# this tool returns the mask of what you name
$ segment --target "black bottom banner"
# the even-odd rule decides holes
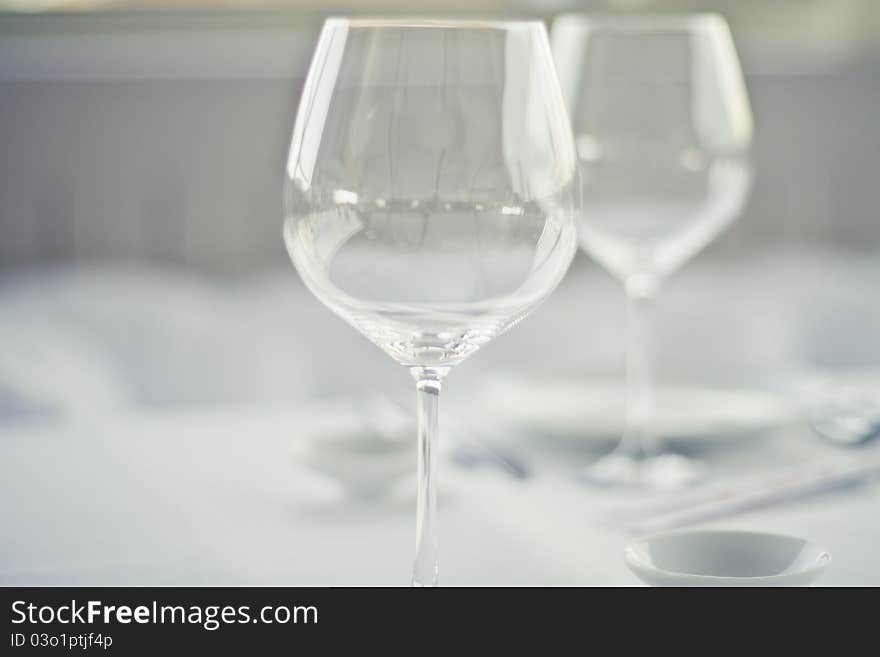
[[[274,654],[316,649],[321,654],[359,646],[371,652],[402,645],[470,644],[476,638],[488,639],[494,649],[510,640],[519,644],[530,635],[544,640],[579,639],[611,631],[612,625],[622,626],[627,642],[682,627],[683,620],[707,628],[718,621],[724,627],[735,617],[739,626],[758,629],[774,616],[764,611],[783,602],[787,605],[810,598],[794,589],[758,592],[754,590],[568,589],[437,589],[433,590],[377,588],[88,588],[1,588],[6,630],[0,655],[48,654],[130,655],[183,654]]]

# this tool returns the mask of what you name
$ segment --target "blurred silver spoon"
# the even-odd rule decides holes
[[[829,443],[842,446],[851,446],[864,444],[880,436],[880,418],[848,412],[826,414],[820,417],[809,417],[809,423],[814,432]]]

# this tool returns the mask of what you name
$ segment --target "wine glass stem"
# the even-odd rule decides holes
[[[436,495],[436,483],[439,433],[438,414],[439,395],[443,376],[448,372],[448,368],[412,367],[411,372],[416,381],[418,412],[418,484],[416,538],[416,555],[413,572],[413,586],[437,586],[439,571],[437,532]]]
[[[625,421],[624,430],[619,449],[628,456],[642,458],[657,454],[660,450],[660,440],[655,429],[656,415],[653,352],[651,342],[651,315],[655,285],[651,284],[646,285],[644,280],[627,281],[626,362],[627,375]]]

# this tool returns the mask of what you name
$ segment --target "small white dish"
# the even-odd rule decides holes
[[[812,583],[831,563],[831,554],[817,545],[796,537],[758,532],[719,530],[697,530],[659,534],[632,542],[625,548],[625,560],[629,568],[647,584],[654,586],[804,586]]]

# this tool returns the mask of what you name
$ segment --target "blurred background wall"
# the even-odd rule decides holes
[[[0,0],[0,99],[0,272],[55,263],[132,262],[158,263],[226,274],[247,272],[286,261],[280,236],[280,179],[295,108],[321,20],[326,13],[405,13],[505,14],[546,18],[563,11],[637,11],[716,10],[730,21],[743,62],[756,120],[756,186],[744,216],[701,257],[724,258],[769,249],[823,246],[865,253],[880,246],[880,120],[880,3],[870,0],[730,0],[678,1],[476,0],[467,2],[355,0],[274,2],[141,0],[112,2],[53,2],[49,0]]]
[[[145,404],[279,400],[318,395],[360,394],[387,384],[409,393],[409,381],[388,358],[308,295],[286,257],[281,237],[281,180],[299,95],[322,20],[328,14],[445,14],[550,18],[564,11],[630,12],[719,11],[729,20],[740,52],[755,116],[755,188],[741,218],[671,279],[658,300],[655,337],[662,380],[796,389],[814,369],[880,367],[880,183],[880,2],[873,0],[375,0],[182,0],[77,1],[0,0],[0,343],[0,418],[36,417],[49,408],[75,408],[91,414],[122,400]],[[581,254],[560,289],[534,317],[461,366],[457,379],[514,369],[622,378],[624,303],[619,283]]]

